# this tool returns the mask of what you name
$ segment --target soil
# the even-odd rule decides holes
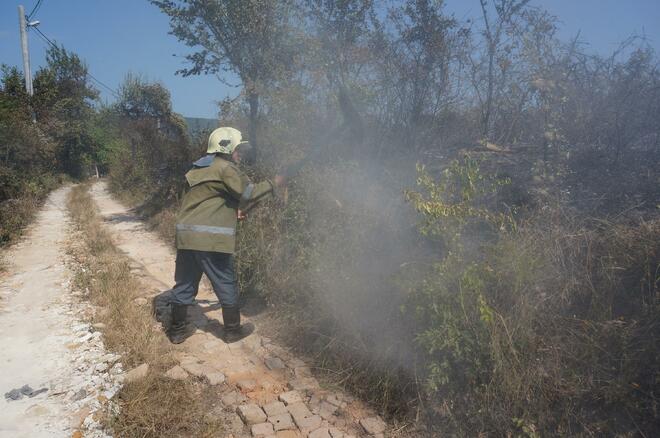
[[[100,333],[95,334],[93,328],[83,320],[90,309],[70,290],[70,276],[66,264],[66,242],[70,231],[65,206],[69,187],[63,187],[51,193],[42,209],[19,243],[3,251],[2,256],[9,265],[0,279],[0,349],[1,353],[0,391],[3,395],[15,389],[28,385],[39,394],[22,395],[16,400],[3,396],[0,402],[0,436],[25,437],[38,437],[71,436],[101,405],[94,399],[106,391],[105,396],[113,396],[118,387],[105,369],[111,367],[100,358],[105,356]],[[101,431],[90,431],[85,436],[105,436]]]

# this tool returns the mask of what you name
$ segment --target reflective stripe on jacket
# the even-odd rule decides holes
[[[187,249],[227,253],[234,253],[237,218],[237,208],[246,211],[271,194],[273,190],[273,184],[267,180],[254,185],[246,175],[233,163],[218,156],[206,156],[194,163],[194,168],[187,173],[186,177],[190,190],[184,195],[181,208],[177,216],[176,235],[176,245],[178,249]]]

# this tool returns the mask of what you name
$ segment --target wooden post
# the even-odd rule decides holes
[[[30,66],[29,50],[28,46],[27,27],[25,12],[23,6],[19,5],[18,7],[21,44],[26,90],[29,96],[33,96],[33,87]]]

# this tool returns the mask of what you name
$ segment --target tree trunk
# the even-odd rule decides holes
[[[490,130],[491,122],[491,117],[494,86],[494,66],[495,48],[489,37],[489,51],[488,56],[489,58],[488,69],[486,107],[483,117],[482,128],[482,135],[487,142],[490,139],[491,129]]]
[[[259,147],[257,135],[258,129],[259,96],[259,94],[255,92],[249,92],[247,97],[250,111],[248,133],[248,139],[252,147],[252,150],[249,159],[254,162],[257,160]]]

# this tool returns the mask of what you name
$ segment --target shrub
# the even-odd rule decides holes
[[[470,193],[487,193],[491,189],[476,191],[474,181],[485,182],[471,162],[451,165],[437,183],[422,172],[419,181],[423,191],[407,194],[422,217],[421,232],[430,237],[440,236],[446,252],[409,287],[408,307],[414,309],[417,320],[417,343],[425,355],[427,390],[442,414],[437,423],[468,436],[483,432],[497,435],[598,434],[657,433],[657,414],[654,409],[659,359],[658,273],[660,266],[660,221],[603,222],[580,219],[578,213],[554,206],[514,222],[509,217],[484,210]]]

